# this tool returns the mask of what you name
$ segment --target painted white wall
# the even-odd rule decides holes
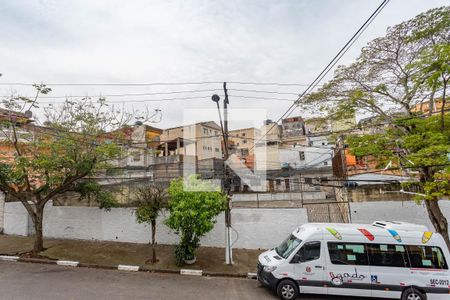
[[[434,230],[434,228],[429,220],[427,212],[424,203],[418,204],[413,201],[375,201],[371,202],[357,202],[351,203],[351,218],[353,223],[371,223],[376,220],[395,221],[402,221],[425,225],[432,230]],[[439,203],[441,209],[448,220],[450,220],[450,200],[441,200]]]
[[[149,226],[136,223],[133,208],[114,208],[109,212],[92,207],[79,207],[53,206],[50,201],[46,207],[44,215],[44,233],[45,237],[76,239],[113,241],[143,243],[149,243],[151,236],[151,230]],[[298,226],[308,221],[306,209],[232,209],[232,219],[234,248],[246,248],[250,249],[263,248],[270,248],[278,244],[292,231]],[[21,203],[6,203],[6,213],[9,217],[5,220],[7,224],[6,234],[28,235],[28,217]],[[224,215],[220,214],[217,219],[217,223],[212,231],[202,238],[201,242],[202,246],[223,247],[225,243],[225,236]],[[178,236],[162,223],[168,214],[157,219],[157,241],[161,244],[175,244],[178,240]]]
[[[12,203],[5,203],[4,210],[4,234],[26,235],[30,234],[29,233],[29,219],[28,214],[23,205],[19,202],[14,202]]]
[[[291,192],[287,193],[258,193],[260,194],[253,193],[249,193],[233,194],[232,197],[233,202],[248,201],[276,201],[297,200],[301,199],[306,200],[321,200],[326,199],[326,193],[319,191],[317,192],[304,192],[302,198],[302,193]]]
[[[4,194],[0,192],[0,233],[2,233],[4,229],[4,212],[5,196]]]

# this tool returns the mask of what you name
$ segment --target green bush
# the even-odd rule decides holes
[[[219,191],[219,188],[213,188],[211,183],[199,180],[197,176],[191,176],[186,182],[181,179],[172,181],[168,189],[169,197],[169,205],[170,216],[166,219],[165,224],[173,230],[176,234],[180,235],[180,241],[175,251],[176,261],[177,265],[182,265],[184,260],[193,259],[200,244],[200,238],[213,229],[217,215],[224,211],[226,206],[226,196]]]

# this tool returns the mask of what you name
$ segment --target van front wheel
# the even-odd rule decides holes
[[[299,293],[298,285],[294,282],[291,280],[285,279],[280,282],[277,287],[277,293],[280,298],[280,299],[287,300],[292,300],[296,299]]]
[[[426,295],[421,292],[415,288],[412,287],[407,289],[403,292],[401,300],[425,300],[427,299]]]

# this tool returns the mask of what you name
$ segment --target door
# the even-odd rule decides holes
[[[303,293],[326,294],[326,289],[324,288],[325,270],[323,248],[320,241],[309,241],[302,246],[294,257],[295,269],[295,273],[297,276],[300,288],[300,292]]]
[[[327,273],[327,288],[328,294],[333,295],[362,296],[371,296],[371,281],[369,261],[366,245],[362,243],[328,242],[327,243]]]

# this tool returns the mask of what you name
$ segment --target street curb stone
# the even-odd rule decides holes
[[[19,257],[18,262],[36,263],[49,264],[55,264],[58,262],[55,260],[44,259],[36,258],[27,258]]]
[[[181,269],[180,271],[180,275],[185,275],[198,276],[202,276],[203,271],[201,270],[185,269]]]
[[[0,258],[0,260],[5,261],[16,261],[20,258],[17,256],[13,256],[1,255]]]
[[[56,264],[58,265],[65,266],[77,267],[79,264],[79,262],[77,261],[72,261],[58,260]]]
[[[139,271],[139,266],[125,265],[118,265],[117,269],[123,271],[131,271],[135,272]]]
[[[168,274],[193,275],[196,276],[224,277],[245,278],[250,278],[249,275],[250,273],[245,274],[243,273],[231,273],[217,272],[198,270],[183,269],[179,270],[173,269],[153,269],[143,266],[142,267],[138,266],[120,265],[116,266],[87,263],[85,263],[74,261],[50,260],[52,259],[32,258],[20,257],[12,256],[0,255],[0,260],[9,261],[13,261],[29,263],[52,264],[64,266],[91,268],[101,269],[116,270],[140,272],[144,272]]]

